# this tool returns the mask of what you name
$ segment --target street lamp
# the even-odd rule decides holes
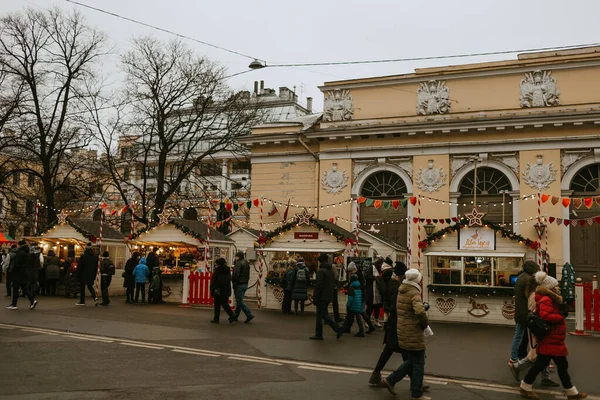
[[[262,62],[256,59],[255,59],[249,64],[248,68],[253,69],[251,70],[256,70],[264,68],[267,66],[265,62]]]
[[[534,224],[534,227],[538,235],[538,237],[542,237],[545,231],[546,227],[546,225],[540,222],[536,222],[538,223]]]
[[[425,225],[424,224],[424,228],[426,233],[428,237],[431,236],[434,231],[435,227],[436,226],[430,223],[429,223]]]

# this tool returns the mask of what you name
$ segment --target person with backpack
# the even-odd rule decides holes
[[[214,316],[210,323],[218,324],[220,317],[220,310],[222,307],[229,317],[229,322],[233,323],[237,322],[237,318],[231,309],[228,302],[232,292],[231,285],[231,271],[224,258],[219,258],[214,262],[217,266],[211,279],[210,288],[211,295],[214,299]]]
[[[564,303],[560,293],[559,283],[556,279],[540,271],[535,274],[535,279],[538,285],[535,292],[536,315],[550,327],[549,331],[544,337],[538,338],[537,351],[537,357],[535,363],[529,370],[522,381],[520,387],[521,396],[530,399],[539,399],[539,395],[533,391],[533,384],[537,376],[549,366],[551,359],[555,363],[560,380],[568,399],[584,399],[589,396],[585,393],[579,392],[572,383],[568,370],[566,339],[566,325],[565,320],[568,315],[568,304]]]
[[[112,280],[112,277],[115,273],[115,268],[114,263],[109,259],[109,254],[106,250],[102,255],[102,258],[100,262],[100,266],[102,302],[100,305],[105,306],[110,304],[109,294],[108,290]]]
[[[135,294],[135,298],[134,303],[137,304],[139,300],[140,291],[142,295],[142,304],[146,304],[146,294],[145,289],[146,281],[150,278],[150,273],[148,268],[146,264],[146,257],[141,257],[139,264],[135,267],[132,273],[134,277],[136,287]]]
[[[9,252],[5,258],[2,264],[2,270],[5,274],[6,288],[6,297],[12,297],[12,273],[14,266],[14,262],[16,258],[18,250],[17,245],[12,245]]]
[[[292,277],[292,293],[291,297],[294,302],[294,306],[295,314],[298,315],[298,309],[300,304],[301,313],[304,313],[305,307],[305,302],[308,298],[307,288],[309,279],[309,271],[302,257],[299,257],[295,268]]]
[[[55,296],[57,284],[60,278],[60,266],[59,268],[60,261],[53,250],[49,250],[45,262],[45,291],[46,295],[51,296]]]
[[[30,300],[30,310],[34,310],[38,302],[30,291],[31,269],[30,265],[31,261],[31,256],[29,247],[25,241],[22,240],[18,242],[19,248],[12,265],[12,303],[6,308],[10,310],[16,310],[19,296],[19,290],[22,290],[23,294]]]
[[[91,242],[88,241],[84,254],[80,256],[77,268],[76,276],[80,286],[80,301],[76,305],[81,306],[85,306],[85,292],[86,286],[94,301],[94,305],[98,307],[99,303],[94,287],[94,283],[96,279],[98,267],[98,258],[95,254]]]
[[[356,265],[352,260],[348,265],[347,270],[348,277],[350,278],[352,274],[356,274],[360,283],[362,292],[367,294],[366,285],[366,281],[362,272]],[[368,327],[367,334],[373,333],[376,329],[371,320],[367,315],[366,310],[365,297],[364,295],[362,301],[363,303],[361,315],[365,323]],[[348,291],[349,285],[346,288]],[[346,333],[350,333],[347,331],[346,329]]]
[[[237,319],[243,311],[246,317],[246,324],[250,323],[254,318],[254,316],[249,308],[244,301],[245,294],[248,288],[248,284],[250,279],[250,266],[248,262],[244,257],[244,253],[240,251],[235,254],[235,262],[232,277],[233,288],[236,301],[236,306],[235,313]]]

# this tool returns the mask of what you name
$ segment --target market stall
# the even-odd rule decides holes
[[[369,253],[369,255],[373,260],[377,257],[389,258],[394,261],[401,261],[405,263],[407,262],[407,249],[399,244],[379,233],[379,230],[377,230],[372,227],[370,230],[359,229],[359,237],[364,238],[372,243]]]
[[[260,233],[257,229],[241,227],[236,230],[228,234],[227,237],[234,241],[235,245],[235,252],[240,251],[244,253],[246,259],[250,265],[249,289],[246,293],[246,297],[255,298],[257,297],[257,289],[259,276],[258,271],[258,266],[256,252],[254,249],[254,243],[258,241]]]
[[[428,317],[432,320],[500,324],[513,325],[514,309],[514,285],[525,261],[530,260],[536,261],[536,253],[539,246],[538,242],[530,240],[512,232],[504,230],[500,226],[483,222],[482,226],[452,225],[431,235],[419,244],[423,251],[424,270],[424,300],[429,302],[431,306]]]
[[[184,268],[188,268],[192,271],[205,272],[213,272],[215,259],[225,258],[230,266],[234,255],[234,242],[222,233],[209,227],[204,223],[200,221],[180,219],[174,219],[169,222],[145,228],[132,236],[129,242],[132,252],[137,251],[146,256],[153,248],[158,256],[163,280],[163,297],[165,301],[181,302],[181,295],[184,272]]]
[[[24,237],[30,242],[36,243],[41,247],[43,254],[47,255],[49,250],[53,250],[61,261],[61,279],[58,286],[59,292],[63,290],[64,284],[71,261],[76,261],[85,249],[88,242],[97,245],[100,235],[101,225],[100,221],[94,221],[90,219],[81,219],[61,218],[60,222],[50,227],[36,236]],[[129,251],[125,243],[123,234],[104,224],[102,231],[101,249],[95,249],[100,254],[108,250],[111,259],[117,269],[122,269],[129,256]],[[123,294],[121,272],[117,271],[110,288],[111,295]]]
[[[309,300],[306,305],[312,304],[312,294],[318,266],[317,258],[321,254],[326,253],[330,255],[330,260],[337,276],[339,285],[346,281],[346,271],[345,267],[347,257],[354,256],[356,247],[356,235],[330,222],[311,218],[296,218],[293,222],[284,225],[270,232],[266,232],[264,237],[263,262],[266,267],[266,272],[263,276],[263,285],[265,292],[261,297],[261,303],[263,307],[273,309],[280,309],[283,298],[283,289],[279,284],[282,276],[288,265],[294,264],[298,257],[303,257],[310,273],[310,279],[308,285]],[[371,243],[359,237],[357,257],[367,257]]]

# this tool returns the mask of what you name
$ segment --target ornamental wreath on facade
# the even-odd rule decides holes
[[[447,174],[443,170],[443,168],[434,168],[434,161],[429,159],[428,164],[428,168],[424,170],[420,168],[416,176],[416,181],[417,185],[421,190],[432,193],[438,191],[445,183],[447,178]]]
[[[416,109],[417,115],[421,115],[444,114],[450,111],[449,89],[445,85],[444,81],[429,80],[431,81],[420,83],[420,87],[417,91],[417,104]]]
[[[559,105],[560,103],[558,98],[560,94],[557,88],[556,78],[550,76],[552,71],[545,71],[538,70],[524,74],[525,78],[520,81],[520,105],[522,108],[535,107],[543,107]]]
[[[346,170],[341,171],[341,172],[337,170],[337,164],[333,164],[333,171],[325,171],[322,176],[321,181],[322,188],[328,192],[326,193],[335,194],[340,193],[345,186],[346,188],[348,181],[348,176]]]
[[[556,180],[557,171],[553,163],[543,164],[543,155],[537,155],[537,161],[535,165],[527,163],[522,175],[525,182],[531,187],[539,191],[547,188],[550,184]]]
[[[335,89],[327,92],[324,101],[324,110],[323,119],[325,122],[348,121],[353,119],[353,102],[351,94],[348,90]]]

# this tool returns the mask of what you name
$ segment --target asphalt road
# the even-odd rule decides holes
[[[371,367],[379,354],[381,334],[365,338],[344,337],[338,342],[328,333],[324,342],[308,341],[313,322],[313,316],[290,317],[271,312],[256,312],[257,319],[251,325],[208,324],[211,314],[209,310],[183,309],[171,306],[128,307],[116,300],[108,308],[76,307],[70,299],[41,299],[39,309],[0,310],[0,399],[91,399],[120,398],[169,399],[173,398],[248,399],[387,399],[392,398],[385,390],[372,388],[367,385]],[[432,386],[430,396],[435,399],[518,399],[517,387],[504,363],[494,359],[492,349],[498,346],[497,340],[511,331],[464,325],[434,326],[436,334],[428,345],[427,380]],[[598,366],[598,338],[585,338],[591,341],[570,343],[572,358],[586,362],[571,362],[575,384],[599,396],[600,388],[597,378],[589,380],[580,365]],[[399,399],[409,399],[408,382],[398,384]],[[556,399],[561,390],[542,394],[542,399]],[[452,336],[455,345],[445,352],[440,349],[447,345]],[[481,378],[493,370],[497,379]],[[400,360],[393,357],[390,368],[395,367]],[[440,364],[445,366],[443,372],[456,372],[439,374]],[[589,375],[598,375],[592,367]]]

